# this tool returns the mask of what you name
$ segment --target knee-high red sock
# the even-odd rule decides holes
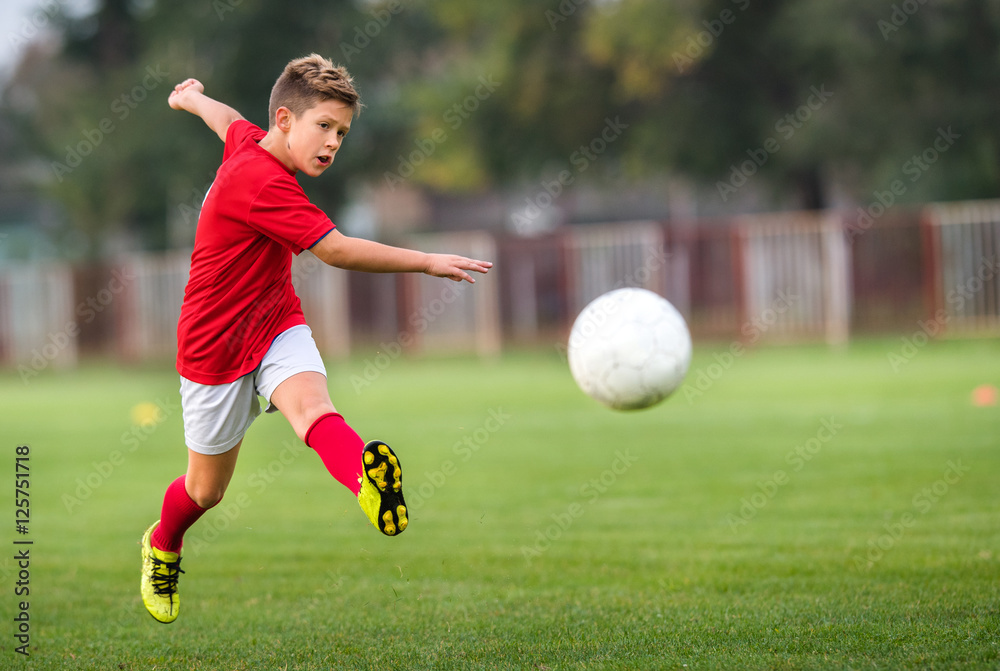
[[[328,413],[315,420],[307,432],[305,439],[306,444],[317,452],[331,475],[353,492],[356,497],[360,491],[361,457],[365,444],[360,437],[345,421],[340,413]]]
[[[159,550],[176,553],[180,552],[182,546],[184,533],[208,510],[197,505],[186,492],[185,485],[185,476],[181,476],[171,483],[166,491],[162,507],[160,523],[154,531],[151,537],[151,544]]]

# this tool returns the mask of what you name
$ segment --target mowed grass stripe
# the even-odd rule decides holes
[[[127,369],[92,363],[73,373],[44,373],[24,384],[15,372],[0,377],[4,444],[30,443],[32,450],[32,668],[154,669],[597,668],[997,668],[1000,621],[1000,527],[995,474],[1000,471],[1000,408],[972,406],[969,393],[980,383],[1000,384],[1000,345],[994,340],[932,343],[894,370],[890,358],[899,341],[861,342],[837,351],[812,346],[756,349],[722,367],[711,346],[698,349],[687,384],[710,371],[716,375],[646,412],[611,413],[579,393],[556,353],[519,353],[484,363],[473,359],[396,360],[369,386],[354,390],[349,377],[362,371],[365,361],[330,362],[332,400],[364,437],[386,440],[399,453],[413,513],[410,530],[395,539],[382,538],[279,416],[263,417],[250,429],[228,497],[190,532],[185,553],[181,618],[168,628],[151,621],[138,599],[138,537],[157,515],[163,489],[186,465],[175,373],[168,368]],[[159,402],[163,409],[149,430],[133,427],[130,410],[140,402]],[[0,489],[0,505],[13,510],[13,488]],[[9,645],[0,667],[23,663]],[[957,478],[948,463],[966,468]]]

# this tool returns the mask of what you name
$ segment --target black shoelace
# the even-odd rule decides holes
[[[153,573],[151,581],[155,594],[170,596],[177,593],[177,586],[179,575],[184,572],[180,569],[180,558],[172,562],[163,561],[153,556],[151,558],[153,566]]]

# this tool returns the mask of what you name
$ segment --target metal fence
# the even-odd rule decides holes
[[[353,273],[327,267],[308,252],[293,262],[293,281],[321,350],[331,358],[378,350],[498,353],[504,345],[551,346],[563,342],[576,314],[592,299],[611,289],[626,286],[646,287],[670,299],[685,315],[696,340],[844,342],[853,335],[911,332],[919,325],[929,326],[937,336],[1000,335],[1000,201],[935,205],[913,210],[897,209],[861,226],[845,213],[790,213],[748,216],[681,226],[651,221],[566,227],[544,237],[522,238],[480,232],[444,233],[410,238],[401,243],[420,249],[446,251],[497,261],[495,269],[472,286],[424,276]],[[160,255],[132,255],[98,268],[73,268],[56,264],[0,267],[0,362],[30,376],[48,367],[67,367],[88,354],[114,355],[126,361],[174,357],[176,324],[189,269],[189,253],[174,252]]]
[[[937,321],[945,333],[970,335],[995,334],[1000,328],[1000,202],[989,201],[940,205],[929,208],[926,215],[926,225],[928,229],[928,264],[932,270],[928,275],[929,293],[932,310],[931,318]]]
[[[16,264],[0,269],[0,361],[12,366],[16,366],[24,379],[28,379],[50,367],[57,369],[75,366],[78,356],[78,342],[81,321],[96,313],[96,308],[86,303],[74,306],[74,287],[71,268],[55,264]]]

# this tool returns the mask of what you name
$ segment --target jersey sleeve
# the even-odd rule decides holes
[[[319,208],[310,202],[293,176],[288,175],[273,179],[258,193],[250,208],[249,224],[258,231],[293,251],[296,255],[311,247],[336,227],[328,216]]]
[[[223,160],[227,159],[240,146],[248,140],[258,141],[266,135],[265,131],[251,122],[242,119],[232,122],[227,130]]]

